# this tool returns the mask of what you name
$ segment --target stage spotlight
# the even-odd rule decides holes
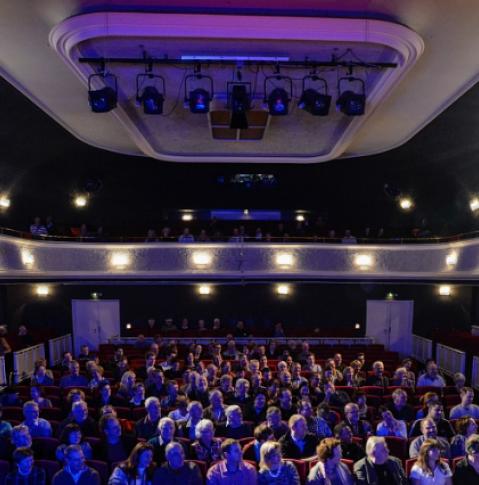
[[[273,116],[282,116],[288,114],[289,99],[288,94],[285,89],[281,88],[277,88],[272,91],[268,97],[268,103],[269,113]]]
[[[88,87],[89,103],[92,111],[96,113],[105,113],[110,111],[117,106],[118,93],[117,82],[117,78],[113,74],[101,72],[103,73],[93,74],[88,77]],[[92,90],[92,80],[97,77],[103,79],[105,83],[109,79],[111,79],[115,87],[107,86],[97,90]]]
[[[194,220],[193,219],[193,215],[190,213],[186,213],[181,216],[182,221],[186,221],[186,222]]]
[[[327,84],[326,80],[314,75],[303,77],[303,85],[302,94],[298,106],[299,108],[304,110],[315,116],[327,116],[330,108],[331,98],[327,93]],[[322,82],[324,89],[324,93],[321,93],[315,89],[311,88],[305,89],[307,79],[311,82]]]
[[[248,129],[248,122],[246,112],[251,108],[251,83],[228,83],[227,87],[228,95],[228,103],[231,110],[230,127],[232,129]],[[232,84],[231,94],[230,92],[230,86]]]
[[[155,115],[159,115],[163,113],[163,107],[165,96],[165,81],[163,77],[149,73],[137,74],[137,79],[136,83],[137,87],[136,96],[137,102],[143,106],[143,110],[145,114]],[[147,79],[152,81],[148,82],[153,82],[156,80],[160,80],[162,84],[162,91],[160,92],[157,87],[151,84],[142,89],[141,84]]]
[[[349,116],[359,116],[364,114],[366,101],[365,89],[365,85],[362,79],[351,77],[343,77],[338,80],[338,91],[339,95],[336,104],[338,110]],[[362,87],[362,92],[358,93],[349,89],[345,90],[341,90],[341,82],[347,81],[350,83],[360,83]]]
[[[210,103],[214,96],[213,89],[213,81],[211,77],[197,73],[186,76],[185,81],[185,104],[187,102],[191,113],[197,113],[202,114],[209,112]],[[188,90],[189,82],[193,77],[196,81],[195,83],[204,79],[208,81],[210,85],[210,91],[202,87],[198,87],[192,90]]]

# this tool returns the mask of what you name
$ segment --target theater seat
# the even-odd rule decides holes
[[[8,421],[12,420],[23,421],[24,419],[22,407],[12,406],[4,406],[3,409],[3,414],[2,416],[4,420]]]
[[[205,479],[206,481],[206,476],[208,468],[207,464],[205,461],[197,460],[192,460],[188,459],[190,460],[185,460],[185,463],[190,463],[188,462],[195,463],[199,468],[204,481]]]
[[[110,469],[109,468],[108,463],[103,461],[97,460],[86,460],[85,463],[89,466],[94,469],[98,472],[100,476],[101,482],[102,483],[106,484],[108,482]]]
[[[390,451],[391,455],[392,455],[402,460],[407,460],[409,456],[408,449],[408,439],[399,437],[386,436],[384,437]]]
[[[289,459],[284,459],[284,461],[293,463],[295,466],[298,472],[300,479],[301,483],[305,483],[309,469],[309,462],[302,460],[295,459],[291,459],[287,458]]]
[[[53,460],[39,459],[40,460],[35,460],[35,465],[45,470],[46,476],[46,483],[51,483],[53,477],[61,468],[61,466],[59,462]]]
[[[5,478],[8,473],[9,473],[10,469],[10,465],[8,461],[4,460],[0,460],[0,482],[2,485],[5,481]]]
[[[52,437],[36,437],[32,439],[32,449],[35,453],[35,457],[42,459],[52,460],[56,460],[56,455],[55,453],[57,448],[60,444],[60,440],[56,438]]]

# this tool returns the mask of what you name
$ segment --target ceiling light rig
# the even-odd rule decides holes
[[[117,78],[114,74],[110,73],[105,70],[105,62],[103,61],[100,66],[99,72],[95,74],[91,74],[88,78],[88,97],[91,110],[96,113],[106,113],[117,107],[118,93],[118,85]],[[102,88],[94,90],[92,86],[94,81],[99,79],[106,85]]]
[[[267,104],[270,115],[275,116],[284,116],[288,114],[289,110],[289,104],[293,97],[293,81],[290,77],[279,74],[279,68],[277,68],[278,72],[276,75],[264,77],[264,102]],[[272,83],[273,81],[285,83],[289,85],[289,92],[283,87],[276,87],[268,93],[267,87],[268,83]]]
[[[185,102],[189,107],[191,113],[200,114],[205,114],[209,112],[210,103],[214,96],[214,85],[213,80],[210,76],[206,76],[201,73],[201,64],[195,64],[195,73],[186,76],[184,81],[185,87],[185,96],[184,98]],[[210,86],[210,90],[209,91],[200,85],[202,80],[207,80]],[[192,84],[199,85],[195,89],[189,90],[189,85]],[[190,82],[194,79],[194,83]]]
[[[138,104],[143,107],[143,113],[150,115],[161,115],[163,112],[163,106],[166,95],[165,80],[162,76],[154,74],[148,72],[143,74],[138,74],[136,80],[136,99]],[[161,81],[161,89],[159,90],[156,85],[155,81]],[[143,86],[146,80],[150,81],[147,86]]]
[[[302,94],[299,102],[298,107],[308,112],[314,116],[328,116],[331,102],[331,96],[328,95],[328,86],[326,80],[315,75],[304,76],[302,83]],[[306,82],[312,82],[321,83],[324,92],[320,92],[317,90],[310,87],[306,89]]]
[[[338,110],[349,116],[359,116],[363,115],[365,111],[366,99],[365,84],[363,80],[356,77],[349,76],[347,77],[341,77],[338,81],[337,87],[338,93],[338,97],[336,104]],[[350,84],[354,83],[360,85],[360,92],[354,91],[351,89],[344,90],[343,86],[347,80]]]

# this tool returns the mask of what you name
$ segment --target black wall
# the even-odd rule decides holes
[[[297,328],[320,328],[322,336],[331,328],[357,335],[363,332],[366,316],[366,299],[383,299],[388,292],[396,294],[396,299],[411,299],[415,301],[414,320],[414,331],[422,335],[434,335],[442,331],[456,329],[467,329],[477,312],[474,286],[454,286],[454,294],[449,297],[439,297],[436,285],[389,284],[385,283],[319,284],[296,283],[292,285],[292,293],[286,297],[276,295],[273,283],[255,283],[215,286],[213,294],[203,298],[197,294],[195,285],[185,284],[156,284],[134,285],[130,283],[110,285],[88,285],[66,284],[52,286],[52,294],[45,298],[36,297],[32,284],[13,284],[0,286],[0,314],[12,330],[23,323],[32,328],[60,334],[71,329],[71,300],[77,298],[90,298],[91,292],[100,292],[103,299],[119,299],[121,303],[121,313],[122,323],[131,322],[136,326],[141,326],[150,315],[159,321],[170,316],[177,320],[187,316],[192,324],[199,318],[205,318],[209,325],[214,317],[220,317],[224,323],[232,324],[238,319],[244,319],[251,328],[270,329],[275,321],[282,320],[288,332],[293,336]],[[360,332],[354,332],[354,325],[357,321],[363,325]]]

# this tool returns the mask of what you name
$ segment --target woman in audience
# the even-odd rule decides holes
[[[191,446],[191,456],[195,459],[204,461],[209,465],[213,462],[217,461],[221,459],[221,440],[217,438],[214,438],[215,429],[214,428],[213,422],[207,419],[201,419],[196,427],[196,441],[193,442]]]
[[[298,473],[295,466],[290,462],[282,460],[281,446],[278,442],[272,441],[267,441],[262,444],[260,451],[260,468],[258,476],[258,485],[300,485],[300,481]]]
[[[104,381],[104,377],[103,376],[104,372],[102,367],[98,366],[94,363],[95,365],[91,369],[89,373],[91,377],[90,382],[89,380],[88,386],[90,390],[94,390],[98,389],[99,385]]]
[[[40,387],[36,386],[31,386],[30,391],[31,400],[37,403],[39,409],[52,408],[52,402],[48,399],[41,396],[41,391]]]
[[[120,385],[118,391],[116,395],[116,399],[122,403],[123,405],[128,406],[128,404],[133,397],[134,393],[134,390],[136,382],[136,374],[132,371],[127,371],[121,376]]]
[[[353,401],[354,402],[358,405],[360,419],[368,419],[368,414],[367,397],[365,392],[360,390],[358,390],[354,392]]]
[[[318,463],[310,470],[306,484],[311,485],[352,485],[354,482],[351,474],[347,466],[340,461],[342,456],[341,443],[338,439],[332,438],[325,438],[317,448]]]
[[[54,381],[53,376],[48,376],[46,367],[41,360],[35,367],[33,375],[31,379],[31,385],[46,386],[54,386]]]
[[[376,436],[394,436],[403,438],[407,439],[407,427],[404,421],[395,419],[391,411],[385,406],[379,406],[379,413],[382,418],[382,421],[378,423],[376,430]]]
[[[467,416],[460,418],[456,421],[455,428],[457,434],[451,439],[451,458],[455,458],[461,456],[465,456],[466,452],[465,450],[466,442],[469,437],[477,432],[477,425],[474,419]]]
[[[410,475],[411,485],[428,485],[432,484],[437,485],[452,485],[452,473],[447,463],[441,461],[441,444],[436,440],[427,438],[421,446],[417,461],[413,466]]]
[[[426,392],[420,399],[421,405],[422,405],[421,409],[417,411],[416,415],[416,419],[423,419],[428,415],[430,406],[433,404],[439,403],[440,401],[438,394],[435,392]]]
[[[107,485],[151,485],[154,483],[161,483],[155,478],[156,469],[156,465],[153,461],[153,446],[147,443],[138,443],[131,452],[127,460],[115,467]]]
[[[81,448],[85,457],[85,459],[89,460],[93,458],[93,454],[91,446],[87,441],[82,440],[82,434],[80,426],[72,423],[65,426],[61,434],[60,438],[61,444],[57,448],[55,453],[56,459],[60,462],[64,463],[65,457],[65,449],[70,445],[80,445]]]
[[[136,383],[133,389],[133,395],[130,401],[129,402],[129,406],[132,407],[143,407],[145,402],[145,387],[143,383]]]
[[[475,434],[467,439],[465,447],[466,455],[464,459],[456,463],[456,468],[454,474],[454,485],[477,485],[479,482],[479,435]]]

